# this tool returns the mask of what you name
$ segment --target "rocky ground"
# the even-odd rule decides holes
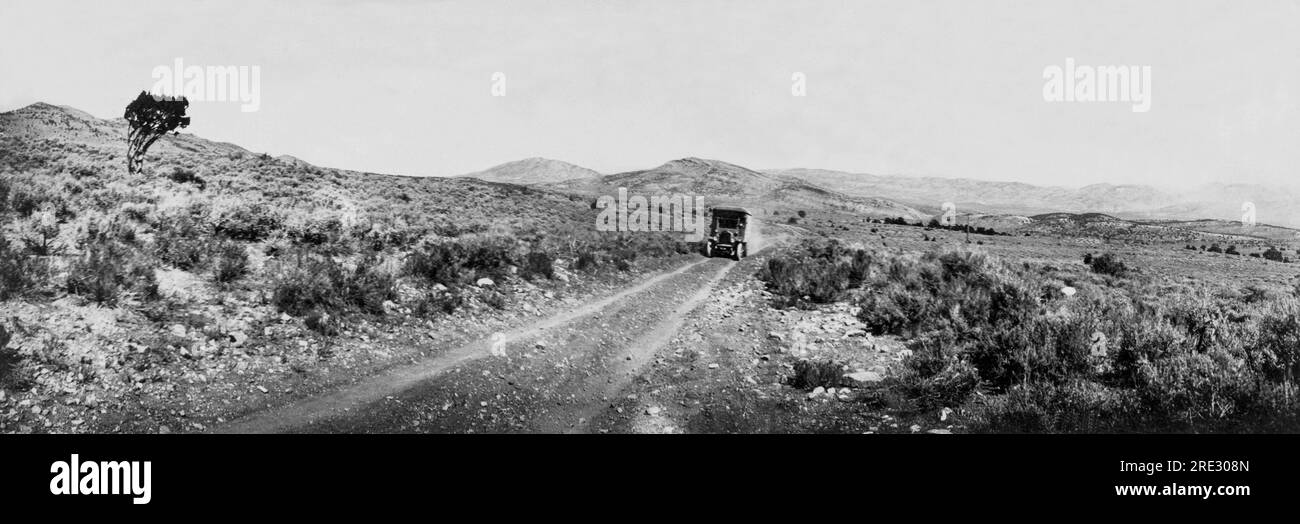
[[[673,340],[598,421],[599,431],[638,433],[783,433],[806,432],[854,433],[891,432],[950,432],[954,424],[936,419],[930,424],[921,415],[905,423],[868,402],[868,396],[908,352],[894,337],[874,337],[867,333],[848,305],[836,304],[819,310],[777,310],[768,306],[770,295],[751,276],[757,265],[735,270]],[[802,360],[831,361],[843,364],[847,380],[839,387],[804,390],[789,385],[796,363]]]
[[[250,413],[313,398],[397,366],[409,365],[496,332],[523,325],[610,294],[641,279],[698,257],[643,261],[632,271],[589,274],[558,269],[557,279],[533,281],[518,279],[484,285],[508,288],[512,300],[503,310],[472,300],[454,314],[423,320],[396,306],[384,316],[351,318],[338,336],[327,337],[307,328],[303,320],[275,312],[258,289],[212,291],[188,273],[173,270],[159,276],[163,302],[152,308],[129,302],[114,308],[98,307],[72,295],[41,304],[13,301],[2,304],[9,335],[0,394],[0,433],[95,433],[110,432],[163,433],[212,431]]]
[[[495,433],[537,433],[902,432],[946,433],[958,428],[948,414],[920,414],[902,421],[867,400],[867,394],[891,373],[891,367],[907,354],[897,339],[871,337],[846,305],[810,311],[772,309],[762,285],[752,276],[773,252],[765,251],[739,262],[705,258],[588,308],[542,320],[538,329],[527,329],[472,343],[444,355],[341,390],[322,399],[267,411],[227,428],[233,431]],[[806,359],[843,362],[848,379],[839,388],[804,390],[788,384],[796,362]]]
[[[738,262],[690,255],[648,263],[633,272],[586,275],[561,269],[556,281],[515,279],[482,285],[509,288],[512,303],[503,310],[473,301],[452,315],[431,320],[415,318],[399,307],[379,318],[357,319],[335,337],[320,336],[298,319],[274,312],[257,291],[205,293],[181,271],[159,279],[174,308],[156,313],[129,308],[103,309],[66,297],[42,306],[19,305],[12,314],[23,328],[11,341],[25,355],[56,355],[62,365],[36,365],[24,391],[0,398],[2,432],[519,432],[664,433],[869,432],[945,433],[961,429],[958,412],[901,413],[883,408],[876,393],[908,352],[899,339],[870,336],[848,304],[834,304],[812,310],[776,309],[754,273],[782,248],[809,234],[806,229],[774,227],[775,245]],[[806,389],[790,385],[796,364],[803,360],[842,364],[846,379],[835,387]]]

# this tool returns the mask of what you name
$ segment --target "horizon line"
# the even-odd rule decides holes
[[[1081,189],[1094,186],[1129,187],[1143,187],[1176,192],[1175,186],[1139,183],[1125,183],[1109,181],[1077,185],[1035,183],[1016,180],[933,174],[895,173],[876,173],[865,171],[810,166],[753,168],[734,161],[691,155],[672,158],[651,167],[616,170],[599,169],[566,160],[544,155],[536,155],[502,161],[473,171],[455,174],[413,174],[367,170],[328,166],[308,159],[298,154],[290,152],[273,153],[267,150],[261,153],[274,157],[289,156],[317,167],[362,173],[381,174],[422,178],[426,177],[445,178],[464,177],[513,163],[536,159],[555,161],[596,172],[603,177],[653,169],[674,161],[694,158],[704,160],[723,162],[761,173],[769,173],[796,170],[828,171],[850,175],[860,175],[896,178],[959,180],[988,183],[1019,184],[1040,188]],[[33,106],[42,105],[78,111],[104,121],[122,120],[122,117],[103,117],[73,105],[61,104],[39,100],[6,110],[0,110],[0,114],[16,112]],[[1204,182],[1191,187],[1204,187],[1214,185],[1235,186],[1233,185],[1300,188],[1300,185],[1280,182],[1234,182],[1224,179]],[[257,153],[237,143],[206,138],[202,135],[189,131],[181,132],[177,134],[187,134],[210,142],[232,144],[248,151]]]

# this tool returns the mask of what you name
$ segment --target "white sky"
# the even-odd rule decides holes
[[[965,177],[1073,186],[1096,182],[1178,185],[1214,181],[1284,182],[1294,177],[1300,160],[1300,4],[1296,0],[1208,1],[786,1],[262,1],[102,1],[0,0],[0,111],[40,101],[80,108],[102,117],[116,117],[139,90],[152,86],[151,70],[181,56],[187,65],[260,65],[261,111],[243,114],[236,103],[193,103],[191,133],[327,166],[412,175],[455,175],[526,157],[543,155],[607,172],[644,168],[685,156],[715,158],[755,168],[814,167],[860,172]],[[1071,57],[1080,65],[1152,66],[1152,110],[1135,114],[1126,103],[1049,103],[1042,100],[1043,69]],[[491,75],[497,71],[507,74],[507,96],[491,97]],[[807,74],[807,97],[791,97],[791,74]]]

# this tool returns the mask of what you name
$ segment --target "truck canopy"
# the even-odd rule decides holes
[[[716,215],[749,215],[752,214],[745,209],[738,207],[723,207],[714,207],[709,210]]]

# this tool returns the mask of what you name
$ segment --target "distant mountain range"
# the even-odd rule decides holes
[[[756,212],[783,208],[787,210],[809,210],[830,209],[882,217],[904,217],[910,220],[921,220],[929,216],[913,208],[890,200],[868,196],[853,196],[817,185],[796,177],[765,173],[722,161],[697,158],[682,158],[650,169],[550,183],[542,185],[558,191],[594,195],[615,195],[619,188],[627,188],[629,193],[645,195],[677,193],[706,196],[708,205],[721,204],[742,205]]]
[[[928,177],[887,176],[816,169],[780,169],[765,172],[796,177],[855,196],[871,195],[895,200],[934,214],[944,202],[953,202],[959,210],[995,214],[1033,215],[1059,212],[1076,213],[1102,213],[1133,220],[1170,219],[1182,220],[1215,219],[1240,221],[1243,203],[1255,203],[1257,220],[1262,223],[1296,227],[1300,224],[1300,190],[1290,186],[1246,184],[1210,184],[1172,190],[1143,185],[1094,184],[1078,188],[1039,186],[1022,183]]]
[[[1296,231],[1283,227],[1248,229],[1240,227],[1243,202],[1254,202],[1259,223],[1290,227],[1300,225],[1300,191],[1290,187],[1243,184],[1216,184],[1171,190],[1142,185],[1096,184],[1079,188],[1047,187],[1022,183],[928,177],[887,176],[817,169],[756,170],[718,160],[685,157],[648,169],[604,175],[594,170],[550,158],[527,158],[450,179],[429,178],[429,187],[441,184],[435,180],[483,181],[523,186],[539,192],[587,197],[616,194],[619,187],[643,195],[674,193],[705,196],[709,205],[744,205],[758,212],[831,210],[875,217],[903,217],[911,221],[927,220],[941,213],[942,202],[954,202],[964,222],[1008,231],[1024,228],[1054,232],[1071,227],[1092,232],[1135,230],[1124,222],[1149,227],[1203,231],[1228,235],[1246,235],[1274,241],[1296,239]],[[24,146],[39,150],[39,141],[47,140],[102,146],[113,159],[123,147],[126,123],[123,119],[100,119],[74,108],[40,103],[0,114],[0,138],[21,139]],[[237,145],[206,140],[186,132],[161,139],[150,156],[184,155],[202,163],[258,156]],[[327,171],[351,177],[383,176],[317,167],[287,154],[274,159],[278,165],[313,173]],[[119,168],[116,158],[110,168]]]
[[[957,178],[891,176],[808,168],[755,170],[721,161],[692,158],[679,159],[651,169],[606,175],[559,160],[533,158],[503,164],[480,172],[463,175],[484,180],[592,193],[622,186],[652,193],[672,188],[697,194],[709,194],[733,202],[763,202],[820,207],[836,200],[832,207],[861,206],[866,213],[893,213],[912,219],[940,214],[943,202],[953,202],[962,215],[975,215],[994,222],[1017,221],[1021,217],[1055,213],[1101,213],[1123,219],[1140,221],[1167,220],[1185,223],[1202,219],[1240,221],[1246,201],[1254,204],[1258,223],[1300,228],[1300,188],[1278,185],[1217,183],[1170,190],[1138,184],[1096,184],[1075,188]]]

